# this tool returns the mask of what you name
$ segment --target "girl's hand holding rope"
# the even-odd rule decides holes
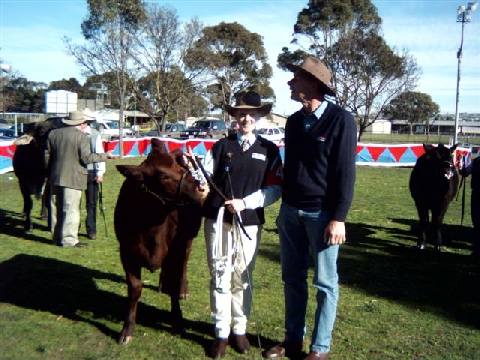
[[[232,213],[232,214],[241,212],[242,211],[246,208],[245,203],[243,199],[231,199],[233,200],[229,200],[225,201],[225,206],[228,211]]]

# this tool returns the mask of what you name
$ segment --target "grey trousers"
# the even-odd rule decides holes
[[[52,186],[51,207],[51,231],[53,234],[53,240],[57,245],[66,247],[75,245],[79,242],[78,237],[78,233],[80,222],[80,202],[83,191],[79,190],[57,186]]]

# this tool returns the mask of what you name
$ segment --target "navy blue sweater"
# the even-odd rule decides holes
[[[223,138],[215,143],[212,148],[212,154],[214,161],[214,167],[212,180],[222,191],[229,198],[242,198],[258,190],[267,183],[268,175],[273,163],[279,158],[279,150],[275,144],[261,137],[257,137],[254,143],[247,151],[243,152],[235,134],[227,138]],[[211,190],[203,207],[204,216],[211,219],[216,219],[220,207],[224,205],[224,200],[216,193],[218,192]],[[265,223],[263,206],[255,209],[245,209],[240,214],[244,225],[257,225]],[[224,221],[231,222],[233,217],[229,212],[225,211]],[[227,166],[230,174],[231,187],[226,170]],[[226,156],[230,153],[230,157]]]
[[[289,117],[286,123],[284,177],[282,200],[291,206],[308,211],[323,210],[331,212],[333,220],[345,221],[352,200],[355,180],[356,134],[356,126],[352,115],[333,103],[329,103],[319,120],[311,126],[309,130],[305,130],[303,121],[305,114],[302,109]]]

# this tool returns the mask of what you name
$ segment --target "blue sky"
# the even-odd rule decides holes
[[[66,54],[62,38],[66,36],[81,42],[80,24],[87,15],[87,6],[85,0],[0,0],[0,59],[30,80],[48,82],[74,76],[83,81],[80,69],[72,58]],[[430,94],[439,105],[443,113],[455,111],[455,99],[457,68],[456,53],[460,44],[461,24],[456,23],[456,10],[459,5],[466,4],[467,0],[373,0],[383,20],[383,33],[387,42],[398,50],[407,49],[416,59],[422,74],[416,90]],[[263,36],[264,42],[274,73],[271,83],[278,98],[274,111],[281,114],[288,114],[300,107],[290,99],[286,83],[292,75],[276,68],[276,57],[283,46],[288,46],[297,14],[306,5],[307,0],[178,0],[155,2],[163,5],[167,4],[176,8],[181,19],[188,20],[196,16],[206,25],[214,25],[221,21],[242,23],[247,29]],[[460,112],[480,112],[480,8],[473,16],[473,21],[466,25],[460,89]]]

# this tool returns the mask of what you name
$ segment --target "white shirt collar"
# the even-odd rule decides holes
[[[326,100],[324,100],[317,108],[314,112],[315,117],[318,119],[322,116],[328,105],[328,101]]]
[[[237,139],[240,145],[241,144],[242,144],[244,140],[248,140],[249,144],[251,145],[255,142],[256,138],[256,135],[253,133],[252,133],[245,135],[238,133],[237,134]]]

